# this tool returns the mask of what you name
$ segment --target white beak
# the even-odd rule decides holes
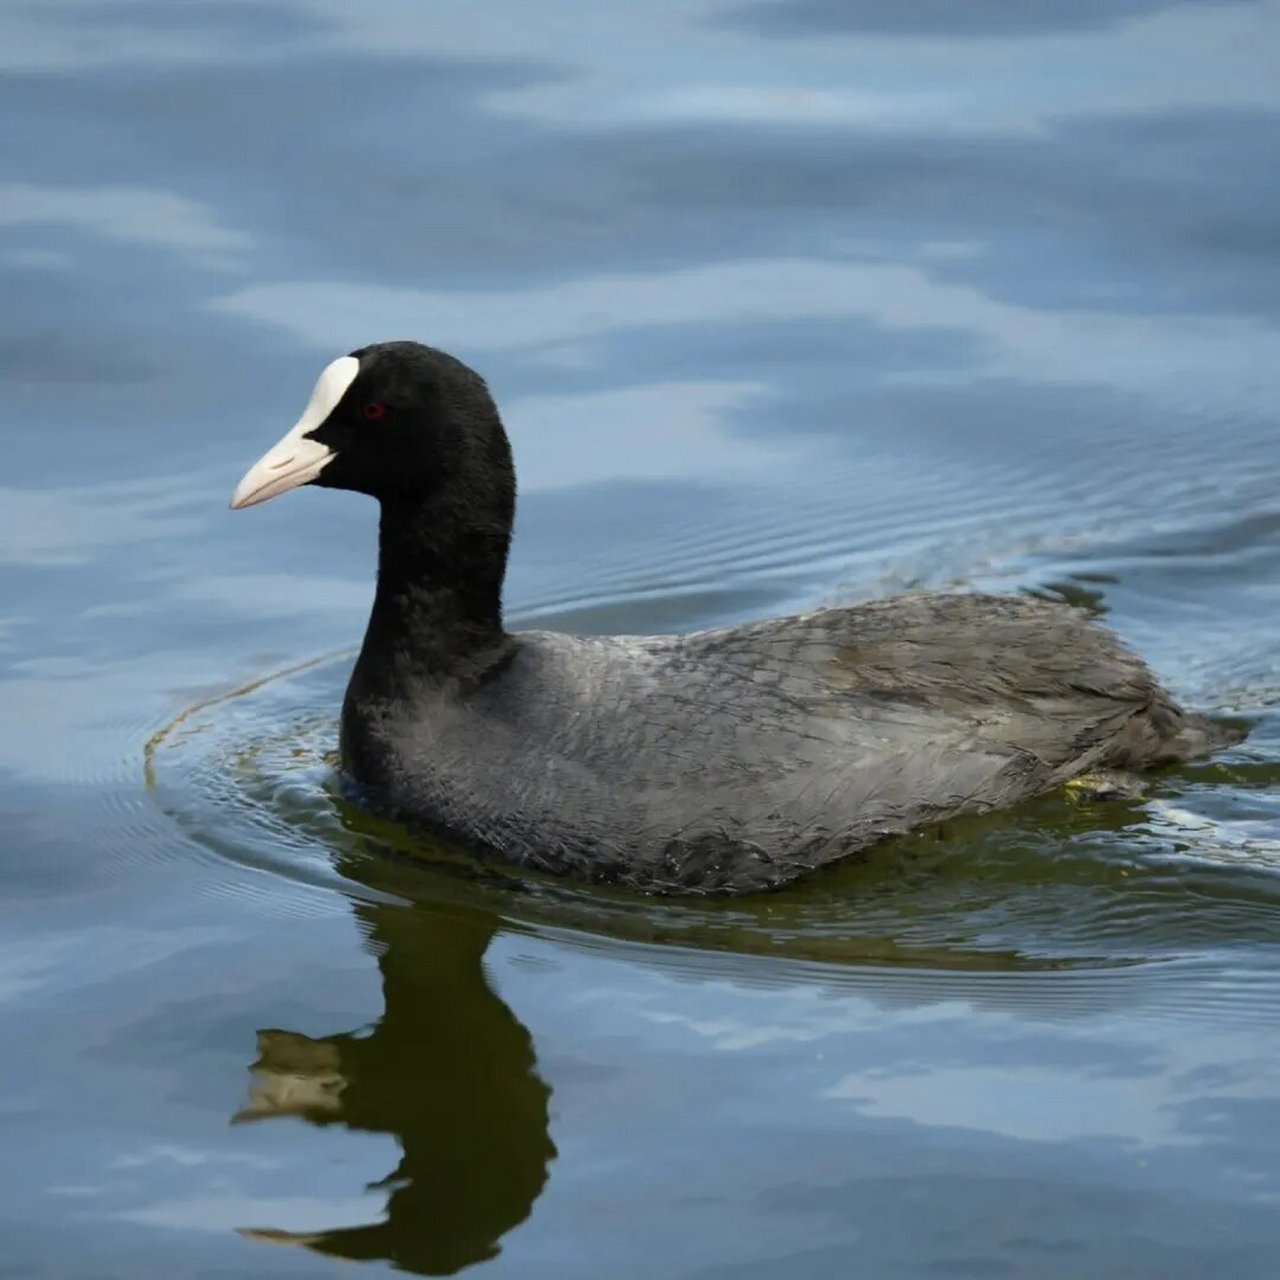
[[[333,449],[308,436],[325,422],[359,373],[359,360],[351,356],[344,356],[334,361],[321,373],[302,416],[292,429],[248,470],[236,488],[230,504],[232,509],[240,509],[261,503],[315,479],[335,455]]]

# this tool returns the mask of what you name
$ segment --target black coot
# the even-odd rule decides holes
[[[381,502],[378,579],[371,617],[341,712],[343,768],[398,813],[525,867],[664,892],[740,892],[773,888],[892,834],[952,816],[1005,807],[1097,767],[1140,769],[1200,755],[1239,736],[1177,706],[1141,661],[1073,606],[1020,597],[914,595],[680,636],[585,638],[546,632],[507,633],[502,622],[501,594],[513,519],[515,482],[508,441],[493,401],[478,374],[442,352],[410,341],[364,347],[326,367],[298,424],[245,475],[231,505],[244,508],[306,483],[365,492]]]

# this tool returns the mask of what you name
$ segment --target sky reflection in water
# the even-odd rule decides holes
[[[1280,1193],[1275,781],[1280,232],[1280,4],[1273,0],[914,0],[648,0],[636,5],[490,3],[43,0],[0,8],[0,154],[1,373],[0,590],[0,884],[12,910],[0,941],[0,1024],[17,1051],[0,1071],[1,1219],[15,1275],[328,1275],[327,1256],[376,1258],[429,1275],[485,1259],[493,1275],[719,1277],[1002,1276],[1273,1277]],[[1231,764],[1171,780],[1148,807],[1096,817],[1050,808],[741,913],[624,906],[392,869],[323,788],[341,665],[208,708],[144,786],[144,743],[191,704],[353,643],[368,607],[374,512],[354,496],[305,494],[234,519],[224,509],[237,475],[292,421],[319,367],[353,345],[406,335],[440,343],[482,368],[504,407],[523,481],[510,599],[516,617],[589,630],[683,629],[918,585],[1026,586],[1089,595],[1187,698],[1254,718],[1254,738]]]

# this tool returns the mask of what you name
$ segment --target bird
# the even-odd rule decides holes
[[[1099,770],[1141,771],[1205,755],[1241,738],[1240,730],[1180,707],[1139,657],[1085,611],[1067,602],[1023,594],[913,593],[690,633],[644,636],[581,636],[504,626],[503,589],[515,511],[516,479],[508,436],[484,379],[459,359],[417,341],[389,341],[358,348],[323,368],[298,423],[242,477],[230,506],[244,509],[304,485],[357,491],[380,503],[376,588],[365,634],[342,702],[338,767],[368,804],[427,833],[460,842],[481,860],[651,894],[727,895],[773,891],[901,833],[1007,807]]]

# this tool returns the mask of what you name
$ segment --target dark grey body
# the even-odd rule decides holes
[[[947,818],[1007,806],[1097,767],[1144,768],[1204,753],[1238,736],[1176,706],[1141,660],[1076,608],[1026,597],[911,596],[683,636],[586,638],[539,632],[516,634],[492,672],[475,683],[426,681],[362,691],[359,667],[343,711],[343,755],[346,768],[398,810],[518,864],[661,892],[739,892],[772,888],[895,833]]]
[[[1099,766],[1139,769],[1201,754],[1240,736],[1176,707],[1142,662],[1071,606],[1018,597],[912,596],[684,636],[591,638],[505,631],[502,592],[515,508],[515,479],[509,444],[488,388],[475,372],[448,354],[410,341],[361,348],[326,368],[298,425],[245,475],[233,502],[248,506],[303,482],[367,493],[381,505],[377,587],[365,638],[343,702],[342,755],[345,770],[396,812],[520,865],[655,891],[740,892],[773,888],[895,833],[947,818],[1009,805]]]

